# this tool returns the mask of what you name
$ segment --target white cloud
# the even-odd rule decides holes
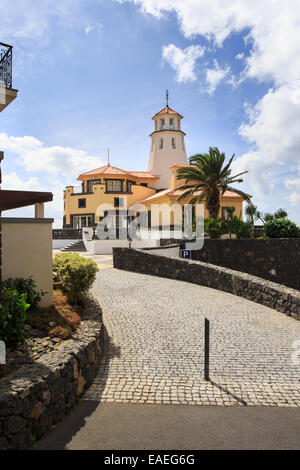
[[[295,205],[299,203],[299,179],[287,176],[291,173],[291,165],[300,161],[300,33],[300,0],[200,0],[116,0],[120,2],[128,1],[141,7],[144,12],[159,17],[169,12],[176,12],[182,34],[187,38],[192,39],[197,35],[203,36],[217,47],[222,47],[224,40],[234,33],[244,33],[244,40],[250,48],[250,54],[245,57],[242,49],[235,57],[243,62],[242,80],[252,79],[271,82],[273,87],[253,107],[249,116],[249,122],[241,124],[239,132],[241,136],[249,141],[250,149],[235,162],[235,169],[249,169],[247,177],[251,191],[260,195],[260,202],[264,205],[267,193],[275,195],[279,194],[279,186],[285,190],[283,197]],[[218,75],[209,73],[208,80],[214,89],[214,80],[218,80]],[[231,77],[228,81],[236,85],[242,81]]]
[[[214,67],[212,68],[207,68],[206,71],[207,93],[211,94],[215,91],[217,87],[221,82],[227,76],[230,71],[230,67],[226,66],[225,68],[221,68],[218,63],[217,60],[214,60]]]
[[[300,204],[300,176],[298,178],[290,179],[285,180],[285,187],[290,191],[291,191],[288,197],[288,199],[291,205],[297,207],[299,210]],[[300,170],[299,173],[300,174]]]
[[[85,28],[85,32],[86,34],[90,34],[91,32],[95,32],[102,33],[103,31],[103,25],[100,23],[96,23],[94,24],[90,24]]]
[[[176,80],[179,82],[183,82],[194,81],[197,77],[195,71],[196,60],[203,56],[205,49],[198,45],[193,45],[188,47],[184,49],[180,49],[173,44],[169,44],[168,46],[163,46],[162,53],[163,59],[170,64],[171,67],[175,70],[176,74]]]
[[[39,39],[42,43],[47,42],[48,37],[52,34],[52,25],[54,20],[57,26],[70,29],[79,29],[83,31],[92,26],[93,30],[100,29],[101,23],[91,23],[91,19],[88,15],[84,0],[61,0],[57,3],[50,0],[37,1],[27,0],[16,0],[13,2],[8,2],[4,0],[0,0],[0,20],[1,38],[9,38],[9,40],[30,40]]]
[[[15,190],[32,191],[46,191],[46,189],[42,189],[37,177],[31,177],[27,180],[23,180],[18,176],[16,172],[10,172],[12,173],[5,174],[3,175],[2,188],[3,189]]]
[[[276,89],[270,89],[249,113],[249,123],[240,125],[239,133],[247,140],[253,149],[236,160],[234,167],[236,171],[250,170],[247,179],[251,188],[252,187],[262,196],[276,188],[275,180],[277,184],[284,183],[284,175],[290,172],[293,165],[297,164],[300,160],[300,87],[294,83],[289,85],[283,85]],[[288,185],[284,185],[288,189],[293,189]]]
[[[59,179],[51,180],[46,184],[42,184],[37,177],[30,176],[28,179],[22,179],[16,172],[4,173],[1,188],[8,190],[35,191],[53,192],[53,201],[45,204],[45,217],[55,218],[55,226],[62,226],[63,199],[63,194],[64,184]],[[8,211],[4,211],[2,215],[9,217],[34,217],[34,207],[30,206],[26,207]]]
[[[31,136],[18,137],[8,136],[4,132],[0,136],[0,149],[10,152],[18,157],[18,162],[30,173],[41,172],[60,177],[69,178],[74,178],[88,169],[100,167],[103,163],[100,157],[92,156],[88,154],[84,151],[67,147],[56,146],[48,147],[44,146],[39,140]]]

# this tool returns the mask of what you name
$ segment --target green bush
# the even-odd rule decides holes
[[[3,287],[0,296],[0,340],[4,341],[7,346],[12,347],[25,340],[24,332],[26,317],[26,312],[30,305],[26,301],[26,293],[20,294],[18,291]]]
[[[235,234],[238,239],[241,238],[251,238],[251,223],[242,221],[239,217],[235,216],[234,216],[226,221],[228,226],[229,233]]]
[[[56,255],[53,261],[54,278],[55,286],[59,288],[67,296],[70,303],[75,304],[83,303],[90,288],[95,280],[97,271],[99,270],[97,264],[92,260],[84,258],[75,253],[62,253]]]
[[[215,219],[212,217],[208,217],[210,218],[205,219],[204,223],[205,231],[209,234],[211,238],[220,238],[221,234],[224,233],[223,230],[222,220],[220,219]]]
[[[41,300],[42,296],[46,295],[47,292],[41,291],[36,290],[36,284],[34,280],[30,277],[31,278],[17,278],[15,279],[9,278],[2,282],[2,286],[10,289],[15,290],[20,294],[26,294],[26,300],[30,306],[30,311],[36,308]]]
[[[264,227],[265,235],[270,238],[300,238],[300,228],[293,222],[288,219],[283,218],[281,219],[277,219],[271,220],[266,223]]]

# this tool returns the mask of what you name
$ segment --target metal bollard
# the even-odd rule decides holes
[[[208,319],[206,317],[205,320],[205,331],[204,356],[204,377],[206,381],[209,381],[209,353],[210,333],[210,323]]]

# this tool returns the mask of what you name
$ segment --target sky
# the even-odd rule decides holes
[[[13,86],[19,90],[17,99],[0,114],[0,149],[6,153],[2,165],[3,189],[39,190],[54,192],[54,202],[45,204],[46,216],[55,218],[55,227],[62,227],[64,186],[75,184],[78,174],[105,165],[109,146],[111,164],[129,170],[146,170],[150,148],[149,134],[153,131],[152,116],[165,106],[165,90],[169,90],[170,106],[184,116],[181,127],[186,133],[186,145],[188,156],[207,151],[210,146],[216,146],[230,158],[234,153],[233,173],[248,170],[239,188],[253,195],[253,202],[262,212],[271,212],[281,207],[286,209],[290,218],[300,225],[300,0],[104,0],[16,0],[12,2],[0,0],[0,41],[13,45]],[[33,216],[33,207],[4,212],[4,216]]]

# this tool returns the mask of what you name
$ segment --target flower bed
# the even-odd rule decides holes
[[[91,384],[99,365],[101,356],[101,310],[97,302],[90,298],[86,302],[86,307],[82,314],[82,319],[72,338],[64,341],[58,338],[52,338],[48,336],[41,338],[30,338],[34,345],[31,349],[36,348],[30,360],[24,359],[26,363],[19,362],[17,370],[11,372],[0,380],[0,450],[13,449],[26,449],[31,447],[36,440],[41,438],[52,425],[60,421],[72,408],[78,399]],[[20,358],[27,355],[21,351]]]

